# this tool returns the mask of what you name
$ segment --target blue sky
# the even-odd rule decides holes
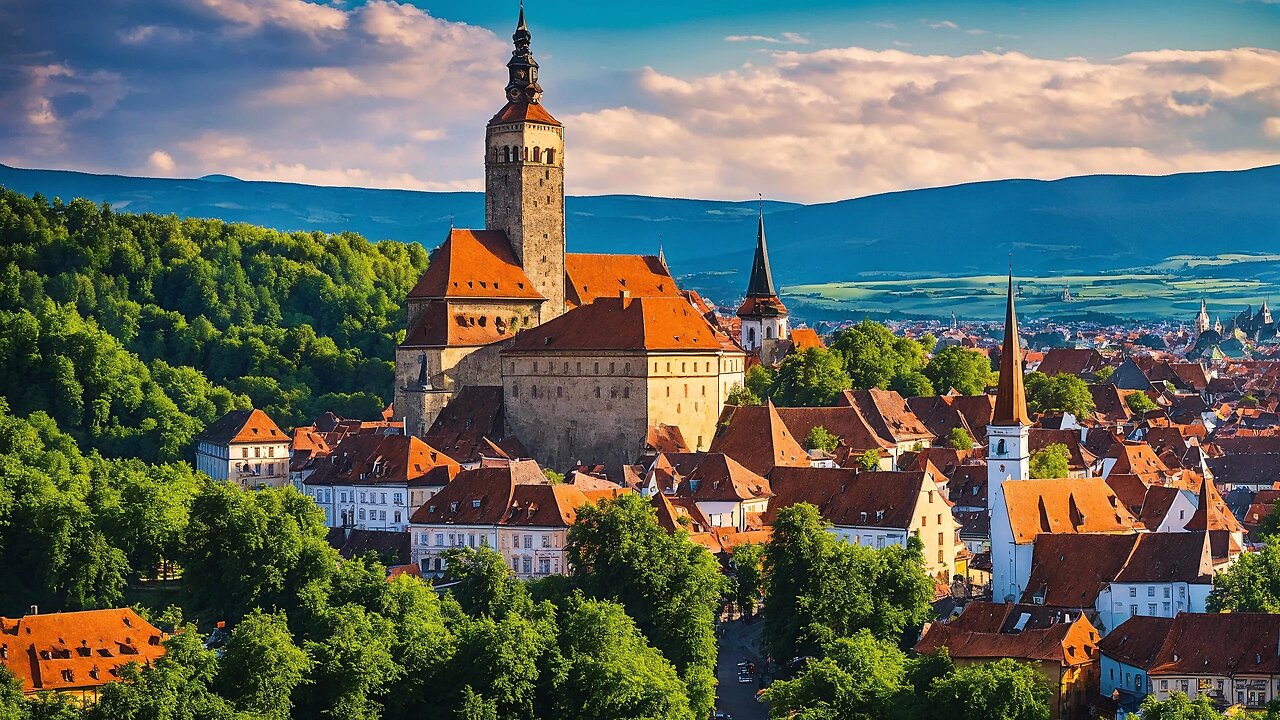
[[[783,200],[820,201],[901,189],[1007,177],[1056,177],[1097,172],[1156,173],[1248,167],[1280,162],[1280,3],[1257,0],[1175,0],[1164,2],[678,2],[583,2],[530,0],[527,8],[549,109],[567,125],[570,191],[748,198],[760,191]],[[248,178],[422,189],[477,189],[482,185],[479,152],[484,122],[499,106],[516,4],[470,0],[310,2],[306,0],[66,0],[56,4],[0,0],[0,106],[19,110],[0,114],[0,163],[172,177],[224,172]]]

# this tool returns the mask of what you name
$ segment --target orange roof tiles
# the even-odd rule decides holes
[[[1082,613],[1066,621],[1061,621],[1061,611],[1031,605],[999,604],[978,601],[969,604],[961,615],[948,623],[931,623],[926,625],[923,636],[914,649],[921,654],[935,654],[944,646],[954,659],[991,659],[1006,658],[1055,662],[1067,668],[1094,662],[1097,656],[1098,631]],[[1023,629],[1016,629],[1019,622],[1024,624]]]
[[[572,253],[565,255],[566,289],[566,304],[573,307],[588,304],[602,297],[617,298],[622,291],[629,292],[632,297],[675,297],[683,295],[674,279],[656,256],[642,255],[587,254]]]
[[[502,231],[460,229],[454,228],[441,246],[432,253],[430,264],[408,296],[412,298],[471,298],[543,300],[515,256],[507,238]]]
[[[445,485],[462,469],[456,461],[414,436],[394,435],[366,435],[351,435],[340,442],[327,457],[316,462],[314,471],[304,482],[308,485],[384,484]]]
[[[461,524],[468,525],[506,525],[549,527],[568,527],[576,517],[577,509],[590,501],[581,489],[569,484],[550,485],[538,464],[532,461],[517,461],[495,466],[464,470],[443,490],[431,498],[415,512],[411,519],[412,524],[435,525]]]
[[[796,350],[802,351],[811,348],[824,348],[826,347],[816,330],[809,328],[793,328],[790,332],[790,338]]]
[[[725,453],[757,474],[766,475],[776,466],[809,467],[808,455],[786,426],[771,402],[759,406],[725,406],[709,449],[713,452]]]
[[[611,350],[710,351],[722,349],[720,343],[710,325],[683,297],[601,298],[518,334],[506,352],[550,350]]]
[[[932,441],[935,437],[912,411],[905,399],[897,391],[872,388],[867,390],[846,390],[836,398],[837,405],[847,405],[857,407],[874,431],[883,439],[891,443],[927,440]]]
[[[118,668],[130,662],[149,664],[166,654],[162,642],[165,635],[130,608],[30,615],[17,619],[0,618],[0,661],[13,673],[27,693],[43,690],[67,691],[97,687],[118,679]]]
[[[562,125],[539,103],[525,103],[509,102],[487,123],[491,125],[522,122],[534,122],[557,126]]]
[[[1003,483],[1009,519],[1015,540],[1019,544],[1031,543],[1040,533],[1133,533],[1138,520],[1101,478],[1020,480]]]
[[[199,434],[196,439],[222,445],[237,443],[272,442],[283,442],[291,440],[264,411],[256,409],[250,410],[232,410]]]

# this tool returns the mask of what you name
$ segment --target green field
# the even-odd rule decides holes
[[[1016,277],[1021,293],[1018,300],[1020,314],[1029,318],[1068,318],[1094,314],[1145,320],[1190,321],[1198,311],[1201,298],[1207,300],[1211,316],[1220,315],[1225,321],[1251,304],[1255,309],[1264,298],[1280,298],[1280,279],[1273,275],[1275,256],[1260,262],[1256,255],[1247,258],[1251,270],[1267,269],[1256,277],[1197,277],[1195,270],[1239,268],[1239,261],[1224,256],[1217,258],[1172,258],[1160,269],[1177,267],[1181,272],[1131,272],[1103,275],[1070,275],[1046,277]],[[963,319],[998,319],[1003,313],[1007,278],[1003,276],[970,276],[966,277],[867,279],[849,282],[786,286],[782,291],[786,302],[798,312],[844,313],[853,316],[861,313],[948,319],[952,313]],[[1065,303],[1062,298],[1063,287],[1069,287],[1073,300]]]

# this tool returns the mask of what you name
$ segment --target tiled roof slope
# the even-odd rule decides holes
[[[724,453],[759,475],[766,475],[776,466],[808,467],[809,462],[807,453],[790,431],[771,402],[758,406],[725,406],[717,425],[717,430],[709,448],[711,452]]]
[[[314,472],[303,482],[308,485],[345,485],[349,484],[372,485],[383,484],[446,485],[460,470],[459,464],[448,456],[414,436],[394,435],[352,435],[340,442],[327,457],[316,461]]]
[[[15,675],[25,692],[71,690],[96,687],[118,679],[118,668],[130,662],[148,665],[165,654],[162,633],[130,608],[30,615],[17,619],[0,618],[0,648],[4,650],[2,663]]]
[[[1004,483],[1004,490],[1009,518],[1016,543],[1030,543],[1041,533],[1133,533],[1137,519],[1101,478],[1083,478],[1077,479],[1021,480]]]
[[[634,297],[681,297],[681,291],[667,269],[656,256],[620,254],[591,254],[571,253],[565,255],[566,287],[566,302],[571,307],[585,305],[603,297],[617,298],[622,291],[628,292]]]
[[[683,297],[644,297],[632,298],[613,297],[598,299],[517,335],[508,351],[567,350],[596,350],[707,351],[720,349],[721,345],[710,325]]]
[[[291,440],[264,411],[257,409],[250,410],[232,410],[208,427],[195,438],[200,441],[205,441],[220,445],[235,443],[270,442],[283,442]]]
[[[504,233],[496,230],[476,230],[453,228],[443,244],[432,253],[430,264],[408,296],[410,298],[474,298],[543,300],[515,256]]]

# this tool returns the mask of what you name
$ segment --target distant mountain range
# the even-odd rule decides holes
[[[776,280],[784,286],[875,278],[986,275],[1003,273],[1011,250],[1017,272],[1032,275],[1093,274],[1156,266],[1172,256],[1271,253],[1280,245],[1280,165],[1241,171],[1193,173],[1164,176],[1084,176],[1053,181],[1005,180],[890,193],[824,204],[765,202],[768,239]],[[476,192],[427,192],[312,186],[298,184],[242,181],[221,174],[198,179],[159,179],[0,167],[0,185],[23,193],[107,201],[117,210],[218,218],[289,230],[355,231],[373,240],[390,238],[437,246],[452,222],[461,227],[483,226],[483,195]],[[688,284],[726,303],[742,293],[754,246],[756,203],[608,195],[567,199],[568,248],[578,252],[657,252],[660,238],[673,271]]]

